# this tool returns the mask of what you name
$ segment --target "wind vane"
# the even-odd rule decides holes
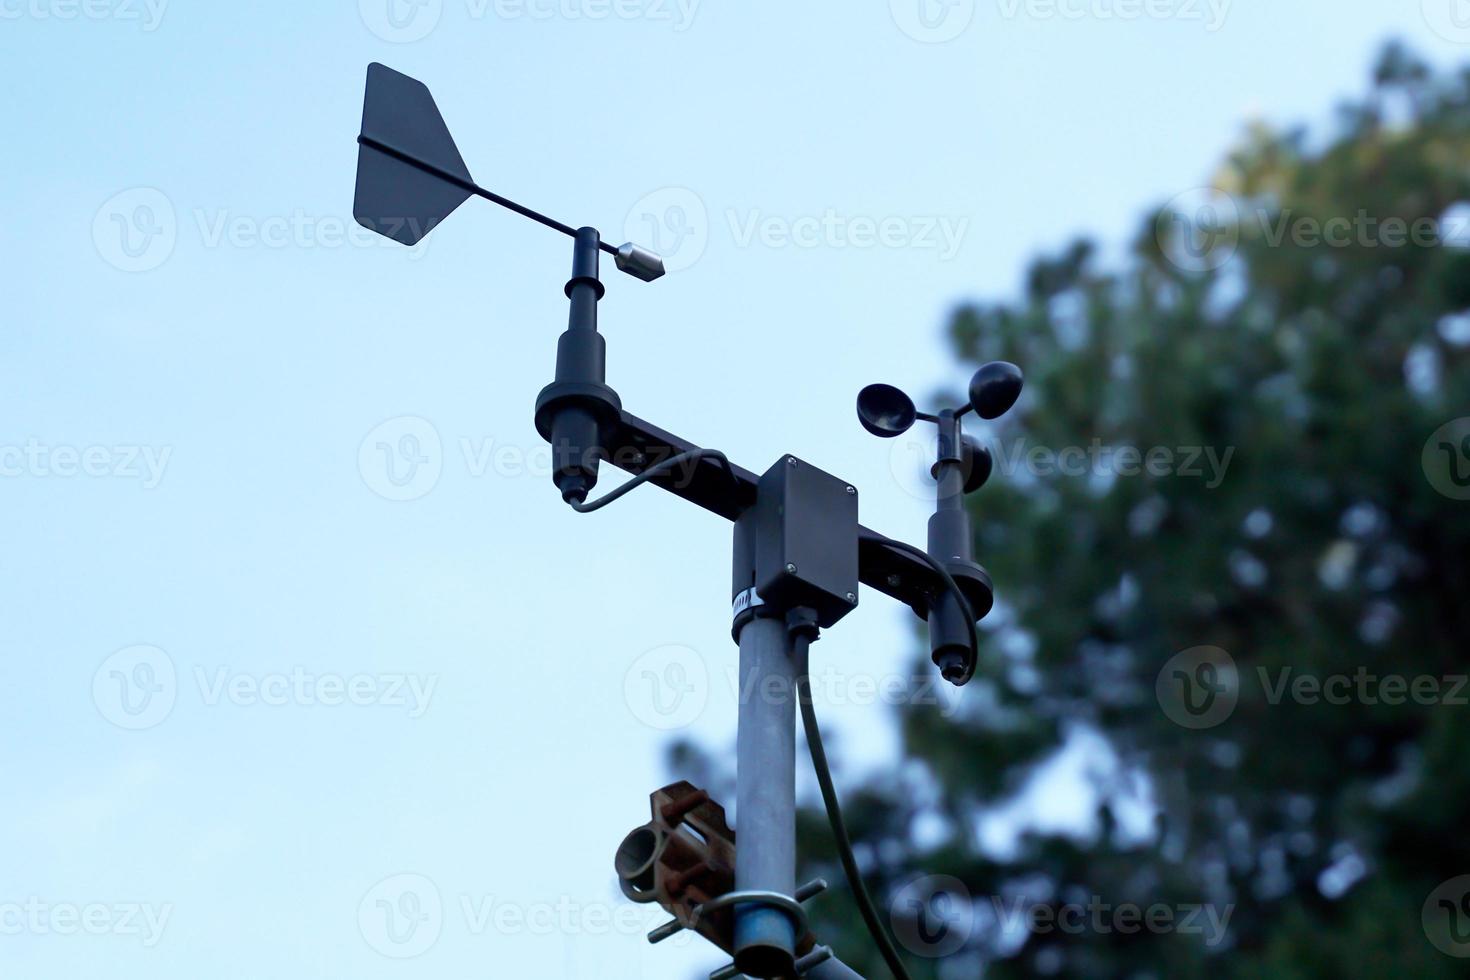
[[[368,67],[353,217],[362,225],[405,245],[415,245],[470,196],[479,196],[575,239],[577,229],[475,184],[428,88],[421,82],[376,62]],[[615,256],[617,268],[643,281],[652,281],[664,275],[663,261],[656,254],[629,242],[617,248],[599,241],[599,249]]]

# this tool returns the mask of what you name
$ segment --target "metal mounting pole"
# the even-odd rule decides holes
[[[735,634],[739,647],[739,700],[737,742],[736,889],[793,895],[796,887],[795,792],[795,667],[792,642],[782,617],[760,604],[753,586],[757,514],[752,510],[736,521],[734,539]],[[740,972],[757,977],[790,976],[794,968],[795,929],[789,915],[774,907],[750,904],[736,908],[734,962]]]

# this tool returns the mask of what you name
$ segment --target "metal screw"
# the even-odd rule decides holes
[[[849,603],[857,603],[857,596],[855,593],[849,592],[846,594],[846,598]]]
[[[797,566],[789,562],[785,567],[787,572],[793,574],[797,572]]]
[[[846,487],[847,494],[852,495],[856,495],[856,488],[850,485]]]
[[[901,583],[900,576],[895,574],[887,576],[887,584],[892,588],[897,588]]]
[[[793,466],[797,465],[798,461],[796,457],[792,456],[788,456],[787,461],[789,465]]]

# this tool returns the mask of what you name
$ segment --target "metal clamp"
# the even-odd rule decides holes
[[[775,908],[785,913],[792,921],[797,936],[809,935],[810,930],[808,917],[802,903],[829,887],[826,879],[816,878],[798,888],[794,897],[771,891],[751,890],[725,893],[693,909],[693,925],[705,913],[740,904],[760,904]],[[802,975],[811,968],[825,961],[833,955],[831,947],[815,946],[796,962],[798,975]],[[711,980],[733,980],[741,975],[733,962],[709,974]]]
[[[740,904],[759,904],[773,907],[785,913],[792,921],[795,935],[804,935],[810,927],[805,910],[797,900],[791,897],[777,892],[760,890],[728,892],[693,908],[691,925],[697,925],[703,915],[730,906]]]
[[[796,960],[795,966],[797,977],[804,976],[817,966],[832,958],[835,954],[830,946],[814,946],[811,951]],[[742,975],[732,962],[708,975],[711,980],[735,980]]]

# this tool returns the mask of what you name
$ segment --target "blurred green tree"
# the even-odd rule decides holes
[[[1470,693],[1452,679],[1470,671],[1470,502],[1455,497],[1470,478],[1470,422],[1437,431],[1470,409],[1470,72],[1438,76],[1396,43],[1383,51],[1368,96],[1343,108],[1336,135],[1314,147],[1306,133],[1252,128],[1208,189],[1181,196],[1148,218],[1122,271],[1102,271],[1087,241],[1033,264],[1019,302],[959,308],[948,329],[962,361],[1013,360],[1027,371],[1020,406],[986,434],[998,473],[972,500],[979,560],[991,570],[1002,603],[986,622],[984,664],[953,715],[922,703],[898,708],[905,765],[862,786],[838,781],[870,886],[902,935],[915,977],[1431,977],[1470,976],[1470,964],[1434,948],[1421,925],[1421,908],[1440,883],[1470,871]],[[1026,830],[1008,846],[986,846],[978,829],[1060,756],[1081,759],[1094,817],[1077,832]],[[822,936],[868,976],[886,975],[843,892],[814,902]],[[800,818],[805,872],[841,880],[823,814],[810,808]],[[1214,686],[1229,714],[1202,728],[1175,723],[1187,691],[1180,677]],[[1168,908],[1173,925],[1140,926],[1110,917],[1123,906]],[[1438,679],[1437,703],[1396,694],[1389,677]],[[675,766],[721,785],[691,745],[675,747]],[[1093,909],[1052,926],[1023,924],[1023,912]],[[1344,676],[1313,697],[1290,686]],[[1201,645],[1226,652],[1202,669]],[[1106,453],[1135,446],[1141,459]]]

